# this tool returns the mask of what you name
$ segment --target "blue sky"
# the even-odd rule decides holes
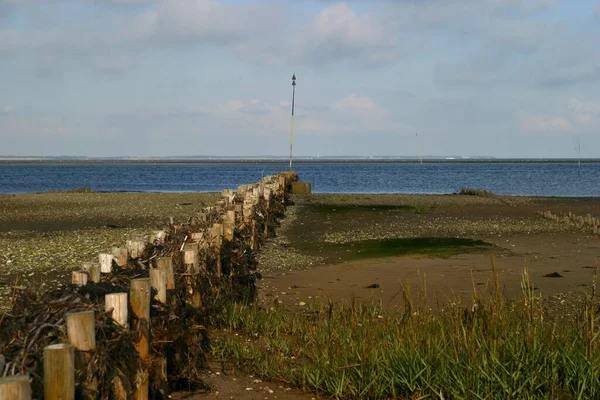
[[[302,155],[473,155],[505,157],[576,157],[573,140],[580,140],[582,157],[600,157],[600,2],[596,0],[348,0],[244,1],[236,0],[0,0],[0,154],[25,155],[152,156],[191,155],[286,155],[288,150],[292,72],[298,75],[295,154]]]

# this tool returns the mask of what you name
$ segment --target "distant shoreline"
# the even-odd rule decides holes
[[[229,159],[195,159],[191,160],[185,159],[117,159],[34,159],[0,158],[0,165],[209,165],[254,164],[280,164],[287,165],[289,161],[281,159],[253,159],[249,158]],[[480,164],[500,164],[504,163],[527,164],[553,163],[558,164],[575,164],[580,160],[574,159],[558,159],[554,158],[542,159],[533,159],[511,158],[475,159],[454,158],[444,159],[423,159],[422,164],[459,164],[463,163]],[[318,159],[300,159],[294,160],[294,164],[420,164],[419,159],[395,159],[391,158],[369,159],[320,158]],[[600,158],[580,159],[581,164],[600,163]]]

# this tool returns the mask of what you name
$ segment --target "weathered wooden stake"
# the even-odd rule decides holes
[[[90,280],[95,283],[99,283],[100,282],[101,274],[100,267],[97,263],[91,262],[83,262],[82,265],[82,270],[86,272],[88,274],[89,280]]]
[[[159,245],[164,243],[166,236],[166,232],[163,230],[158,230],[153,232],[149,239],[150,243],[157,244]]]
[[[133,259],[140,258],[143,253],[146,246],[146,242],[145,240],[140,238],[136,238],[136,239],[127,240],[126,242],[126,246],[128,253],[129,257]]]
[[[100,269],[102,273],[111,273],[112,271],[113,254],[107,253],[100,253],[99,256]]]
[[[96,349],[94,311],[84,311],[82,312],[70,313],[66,315],[67,331],[70,342],[74,345],[77,350],[84,351],[92,351]]]
[[[150,351],[150,299],[151,287],[149,278],[132,279],[130,289],[130,299],[134,320],[133,319],[132,329],[139,332],[140,336],[140,341],[134,345],[141,359],[145,361],[149,359]],[[148,374],[148,370],[142,370],[138,378],[140,383],[133,394],[134,400],[144,400],[148,399],[149,393]]]
[[[150,269],[150,275],[151,287],[158,292],[154,297],[160,302],[164,304],[167,302],[166,271],[162,269]]]
[[[88,281],[88,277],[87,273],[83,272],[73,271],[72,274],[72,284],[82,286],[86,285]]]
[[[156,260],[156,264],[157,268],[165,271],[166,275],[166,289],[175,289],[175,282],[174,277],[173,262],[172,257],[158,257]]]
[[[151,287],[149,278],[131,279],[130,290],[130,300],[133,316],[136,320],[136,324],[132,326],[132,330],[140,331],[142,334],[141,342],[137,344],[136,349],[142,358],[147,358],[149,351],[149,346],[150,334],[149,330],[150,310],[150,299]]]
[[[112,253],[114,257],[116,263],[119,267],[123,267],[127,265],[128,257],[127,248],[121,247],[113,247],[112,249]]]
[[[250,199],[246,198],[246,199],[243,206],[243,219],[245,223],[249,223],[252,217],[253,211],[253,205]]]
[[[224,223],[224,236],[225,240],[231,241],[234,237],[235,226],[235,222],[232,222],[228,221]]]
[[[286,180],[285,175],[279,175],[278,180],[280,181],[278,182],[280,187],[283,188],[283,189],[285,193],[286,187]]]
[[[44,348],[43,365],[44,363],[44,400],[74,400],[75,396],[74,356],[74,346],[68,343],[50,345]]]
[[[221,251],[223,234],[223,224],[214,224],[211,230],[211,243],[215,251],[216,263],[216,269],[215,273],[217,277],[221,277],[222,273]]]
[[[75,362],[76,367],[85,371],[92,358],[91,352],[95,351],[96,347],[95,324],[94,311],[82,311],[84,312],[70,313],[66,315],[67,331],[69,340],[77,350]],[[80,383],[88,392],[89,390],[91,397],[97,390],[97,380],[94,376],[90,381],[87,380]]]
[[[32,396],[29,375],[20,375],[18,376],[12,376],[8,377],[0,378],[0,399],[15,400],[31,400]]]
[[[129,327],[128,320],[128,302],[127,304],[128,294],[126,293],[114,293],[110,294],[105,294],[105,310],[108,311],[112,309],[112,314],[111,316],[114,321],[121,326],[126,329]]]
[[[236,214],[235,210],[228,210],[227,212],[225,221],[230,222],[236,223],[235,222],[236,218]]]
[[[251,224],[251,229],[250,248],[253,250],[255,250],[256,244],[256,236],[255,238],[256,232],[256,220],[254,219],[252,219]]]
[[[183,248],[182,252],[183,264],[187,267],[185,274],[195,274],[199,273],[199,264],[198,251],[198,247],[197,243],[187,243]]]
[[[202,232],[192,232],[190,237],[193,242],[197,242],[201,241],[204,237],[204,233]]]

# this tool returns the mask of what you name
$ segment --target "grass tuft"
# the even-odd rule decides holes
[[[466,187],[462,187],[456,194],[461,195],[465,195],[483,197],[487,197],[492,198],[499,197],[494,193],[492,192],[487,190],[470,188]]]
[[[430,398],[441,399],[495,399],[600,398],[600,353],[597,333],[594,329],[598,322],[594,307],[595,289],[588,298],[579,318],[570,321],[552,322],[545,316],[544,304],[534,292],[526,268],[522,277],[523,294],[519,300],[511,303],[505,301],[494,278],[495,293],[485,300],[481,294],[474,293],[472,304],[466,306],[456,302],[436,313],[412,303],[408,289],[404,289],[405,307],[402,312],[386,313],[380,305],[353,302],[349,305],[312,303],[305,313],[292,313],[281,307],[265,309],[255,305],[228,304],[211,321],[223,331],[212,344],[213,355],[217,360],[232,361],[237,367],[267,379],[286,382],[305,390],[338,399]]]

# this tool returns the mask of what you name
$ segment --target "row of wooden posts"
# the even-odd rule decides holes
[[[600,218],[593,217],[590,213],[584,216],[576,215],[569,211],[568,213],[564,214],[555,214],[550,211],[541,211],[537,213],[545,218],[550,220],[568,225],[574,226],[580,229],[590,230],[594,234],[600,234]]]
[[[232,240],[239,225],[252,226],[250,244],[254,249],[256,230],[255,207],[262,198],[267,206],[275,199],[282,200],[291,180],[290,175],[284,173],[265,177],[257,184],[239,186],[237,192],[228,189],[222,192],[221,200],[214,207],[207,207],[192,218],[192,224],[196,224],[199,228],[186,237],[179,247],[182,262],[187,269],[184,275],[193,276],[200,273],[203,265],[198,253],[200,249],[210,249],[218,254],[224,240]],[[105,295],[105,309],[116,323],[126,329],[135,330],[140,340],[134,345],[142,362],[150,358],[150,315],[152,290],[156,292],[155,299],[163,304],[167,303],[167,290],[175,288],[173,254],[169,256],[156,258],[154,268],[149,269],[149,277],[130,280],[129,293],[113,293]],[[43,350],[44,400],[69,400],[75,398],[75,378],[76,356],[89,361],[96,347],[94,310],[66,314],[66,327],[68,342],[49,345]],[[127,241],[125,247],[114,247],[110,253],[99,254],[98,262],[83,262],[81,270],[72,272],[72,284],[83,285],[101,282],[103,275],[111,273],[114,265],[125,268],[130,260],[139,259],[149,243],[160,244],[169,239],[166,230],[152,232],[149,239],[137,237]],[[0,378],[0,400],[30,400],[32,396],[29,375]],[[137,383],[133,398],[143,400],[149,397],[149,371],[140,371],[136,379]],[[200,293],[190,293],[190,303],[200,307]],[[217,256],[215,275],[221,276],[221,257]],[[97,390],[97,382],[85,382],[86,388],[93,392]],[[219,221],[210,225],[209,215],[215,215],[213,211],[218,211]],[[132,317],[136,324],[128,324]],[[170,226],[176,226],[171,217]],[[134,315],[128,315],[128,308]]]

